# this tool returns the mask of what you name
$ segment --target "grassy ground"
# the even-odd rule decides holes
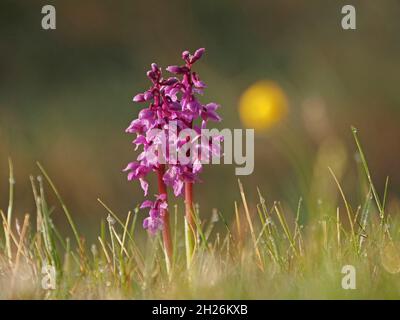
[[[15,221],[13,214],[13,168],[10,160],[10,191],[9,206],[5,212],[1,211],[3,230],[0,239],[0,299],[149,299],[153,298],[170,299],[259,299],[278,298],[301,299],[373,298],[400,299],[400,256],[398,242],[400,213],[386,208],[387,187],[381,196],[374,187],[363,152],[354,131],[356,142],[368,188],[360,186],[365,197],[363,203],[353,207],[348,201],[334,172],[330,172],[340,194],[340,203],[334,203],[303,225],[301,217],[305,210],[300,199],[295,219],[288,219],[280,202],[267,203],[260,191],[258,204],[252,207],[248,205],[243,187],[239,181],[240,199],[235,205],[235,218],[227,223],[222,214],[215,212],[209,221],[203,221],[196,209],[197,227],[195,250],[191,258],[186,255],[183,227],[183,214],[176,208],[171,213],[174,248],[174,256],[171,262],[165,258],[161,237],[142,237],[138,235],[141,224],[135,211],[119,217],[105,204],[99,200],[108,215],[107,219],[99,223],[101,230],[96,244],[89,246],[73,220],[57,189],[42,166],[38,165],[43,175],[37,179],[31,178],[33,192],[37,210],[35,215],[25,215],[23,221]],[[52,220],[53,211],[47,202],[45,192],[53,192],[58,199],[74,234],[74,239],[66,239],[58,231]],[[342,289],[342,268],[346,265],[354,265],[356,273],[356,289]],[[44,290],[42,284],[50,283],[41,269],[46,265],[55,266],[55,290]]]

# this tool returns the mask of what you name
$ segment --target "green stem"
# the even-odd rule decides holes
[[[169,214],[168,210],[164,210],[162,216],[163,222],[163,226],[162,233],[166,256],[168,259],[168,265],[171,263],[173,254],[173,250],[171,236],[169,218]],[[157,170],[159,194],[163,194],[167,195],[166,185],[165,184],[163,180],[163,176],[165,171],[165,165],[160,165],[159,169]]]
[[[193,184],[187,181],[185,184],[185,240],[186,248],[187,266],[189,270],[191,263],[193,255],[195,242],[195,234],[196,228],[193,211]]]

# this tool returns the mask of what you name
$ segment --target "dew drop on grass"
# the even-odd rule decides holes
[[[109,214],[107,217],[107,221],[110,225],[114,225],[115,223],[115,219]]]

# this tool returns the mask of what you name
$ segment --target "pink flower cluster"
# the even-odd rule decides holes
[[[193,55],[186,51],[181,54],[185,64],[181,66],[170,66],[165,69],[174,75],[173,77],[163,78],[161,68],[154,63],[146,74],[152,83],[151,87],[146,91],[138,94],[133,98],[134,102],[147,102],[149,107],[142,109],[139,113],[138,118],[132,121],[126,132],[137,135],[133,142],[136,151],[139,147],[143,149],[134,162],[129,163],[124,171],[128,172],[128,180],[139,180],[145,196],[147,196],[149,187],[146,177],[150,172],[156,172],[163,177],[161,182],[172,188],[175,196],[182,195],[184,183],[195,183],[199,181],[199,175],[203,168],[202,157],[220,152],[214,149],[212,141],[208,144],[201,144],[190,156],[192,160],[188,163],[183,163],[175,159],[169,159],[172,152],[170,152],[171,144],[155,150],[166,150],[165,153],[158,153],[154,156],[153,148],[166,142],[157,134],[149,134],[154,128],[168,136],[172,121],[176,125],[177,133],[172,144],[177,151],[189,152],[188,144],[201,137],[201,129],[206,128],[208,121],[222,121],[216,111],[220,105],[214,103],[202,104],[197,98],[197,94],[202,95],[206,85],[199,77],[197,73],[192,71],[193,64],[201,58],[206,49],[200,48]],[[141,208],[151,208],[149,217],[144,220],[143,227],[154,233],[162,227],[162,216],[167,207],[167,194],[158,194],[154,203],[147,200],[142,204]],[[188,136],[183,138],[178,138],[181,131],[186,129],[193,129],[198,134],[195,138]]]

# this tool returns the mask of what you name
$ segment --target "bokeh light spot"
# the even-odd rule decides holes
[[[386,271],[390,273],[395,274],[400,272],[400,252],[398,243],[396,244],[392,242],[388,242],[383,248],[381,251],[381,261],[383,266]]]
[[[262,130],[273,126],[281,121],[286,115],[288,111],[288,102],[285,93],[279,85],[272,81],[263,80],[255,83],[245,90],[240,99],[239,104],[239,110],[240,118],[244,126],[248,128],[253,128],[257,130]]]

